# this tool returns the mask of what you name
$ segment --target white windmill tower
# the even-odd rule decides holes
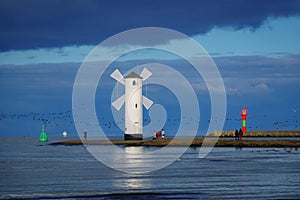
[[[153,74],[149,71],[145,67],[140,75],[139,75],[134,72],[132,72],[128,75],[124,77],[117,68],[110,76],[125,86],[125,94],[113,102],[112,104],[118,111],[125,102],[125,131],[124,140],[143,140],[143,114],[142,105],[144,105],[146,109],[149,109],[154,102],[142,95],[142,82],[149,78]]]

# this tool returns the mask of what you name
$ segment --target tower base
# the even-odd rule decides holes
[[[143,135],[141,134],[124,134],[124,140],[143,140]]]

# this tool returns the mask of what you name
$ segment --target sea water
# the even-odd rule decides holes
[[[49,143],[40,143],[37,138],[23,138],[19,137],[11,138],[0,137],[0,198],[25,199],[93,199],[117,199],[121,198],[132,199],[209,199],[213,198],[222,199],[283,199],[300,198],[300,150],[280,148],[244,148],[240,149],[230,148],[215,148],[203,159],[198,158],[199,148],[188,148],[185,154],[165,168],[153,172],[142,174],[129,174],[111,169],[95,159],[82,145],[74,146],[48,145],[52,142],[70,139],[54,138],[49,137]],[[147,147],[153,150],[159,147]],[[138,149],[144,147],[129,147]],[[119,148],[129,148],[123,146]]]

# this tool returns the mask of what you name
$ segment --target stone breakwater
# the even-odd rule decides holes
[[[169,145],[170,146],[185,146],[191,143],[191,147],[200,147],[203,142],[203,138],[194,138],[196,139],[188,138],[178,138],[174,139],[168,138],[163,140],[149,140],[125,141],[120,140],[106,141],[101,141],[89,140],[85,141],[77,140],[73,140],[60,142],[49,144],[52,145],[84,145],[82,144],[89,145],[108,145],[115,144],[113,145],[135,146],[152,146],[161,147]],[[248,140],[246,139],[238,141],[233,139],[233,140],[219,138],[219,139],[215,145],[215,147],[300,147],[300,140]]]
[[[298,130],[294,130],[276,131],[278,130],[263,131],[257,130],[259,131],[247,131],[247,133],[242,136],[245,137],[300,137],[300,131]],[[232,131],[224,131],[220,132],[216,131],[212,133],[209,134],[209,136],[213,136],[228,137],[234,137],[235,135],[235,130],[230,130]]]

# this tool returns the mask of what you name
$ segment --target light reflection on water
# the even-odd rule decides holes
[[[162,148],[144,147],[132,147],[109,145],[87,145],[88,151],[92,153],[95,158],[100,161],[107,166],[114,169],[128,173],[138,174],[141,173],[145,173],[155,171],[165,167],[171,164],[178,159],[178,155],[181,155],[181,152],[184,152],[185,147],[164,147],[162,152]]]

